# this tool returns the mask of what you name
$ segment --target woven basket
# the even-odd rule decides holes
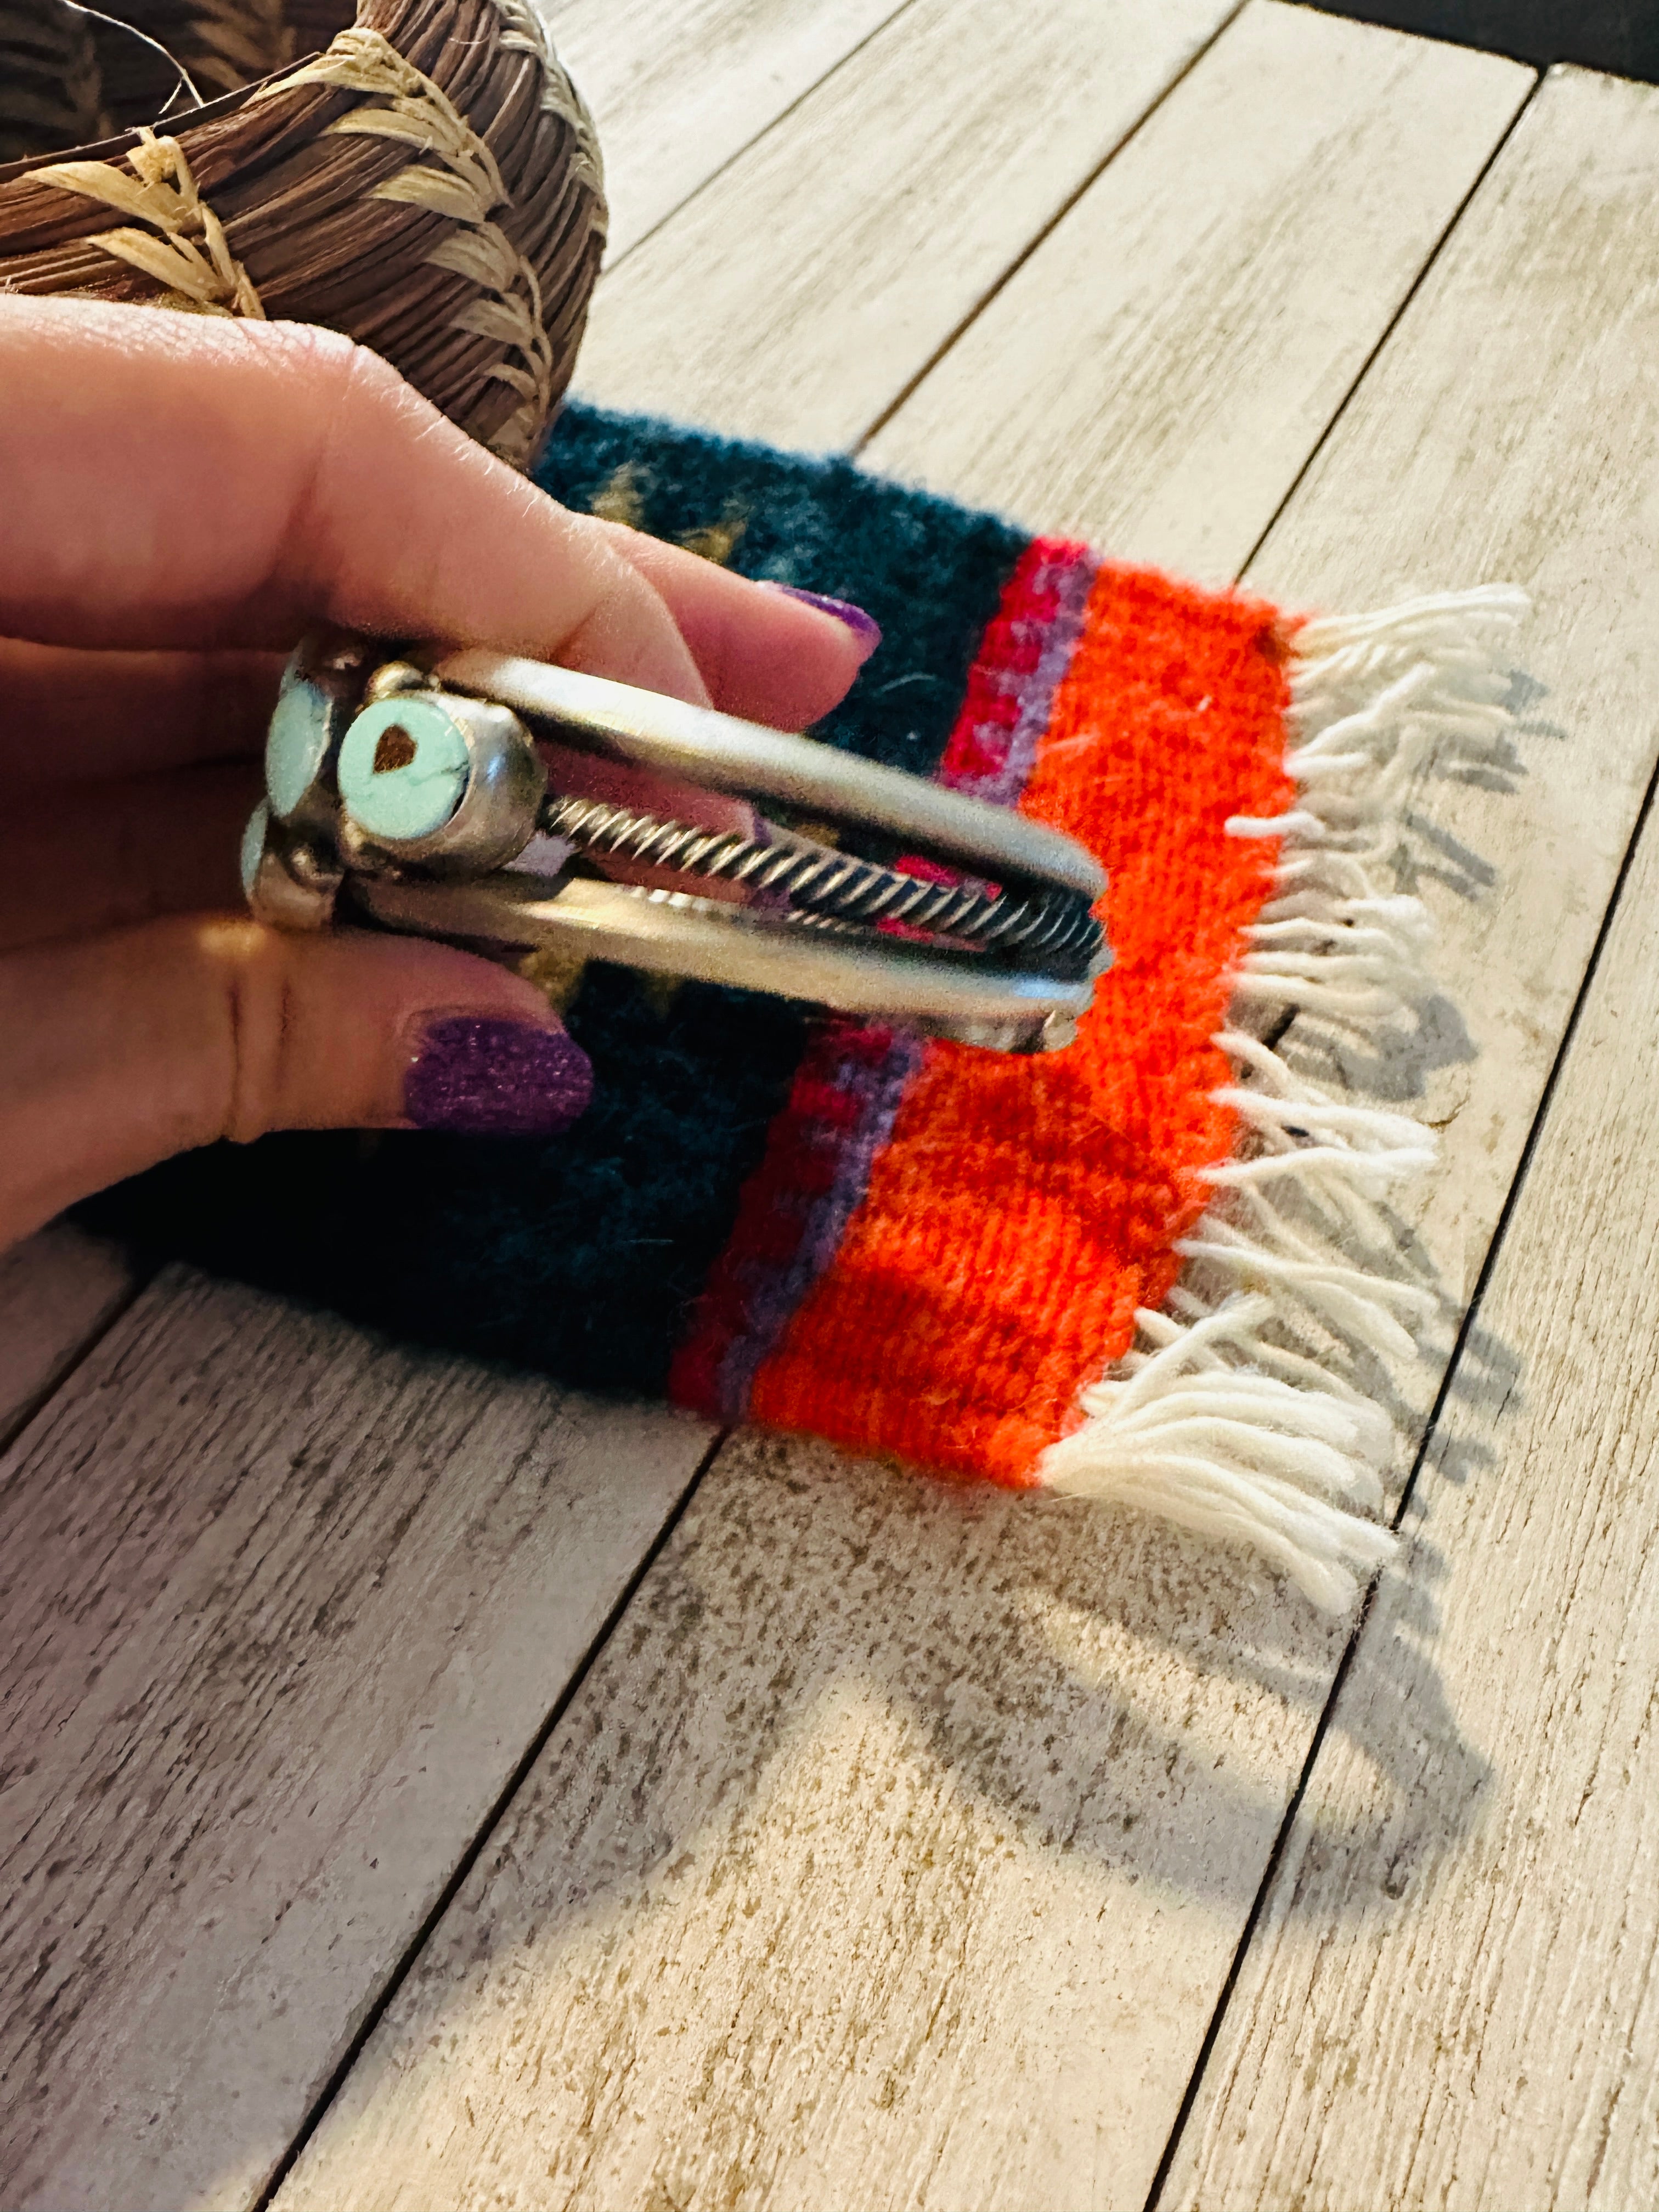
[[[592,118],[553,55],[532,0],[361,0],[354,25],[321,0],[107,0],[152,45],[57,0],[0,0],[0,289],[33,295],[70,293],[215,313],[311,321],[339,329],[374,349],[471,434],[519,466],[528,462],[570,376],[605,240],[605,204]],[[178,97],[179,64],[205,106]]]

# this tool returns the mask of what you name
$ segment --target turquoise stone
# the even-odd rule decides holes
[[[297,674],[291,665],[284,673],[267,738],[265,758],[266,789],[272,811],[282,820],[291,815],[323,767],[328,749],[330,701],[315,684]]]
[[[349,817],[373,840],[399,842],[427,837],[442,828],[454,814],[466,787],[471,759],[464,729],[439,699],[418,694],[405,694],[373,703],[356,717],[343,740],[337,770],[341,800]]]
[[[252,902],[255,878],[264,847],[270,817],[268,806],[263,801],[255,810],[245,830],[240,849],[240,878],[245,896]]]

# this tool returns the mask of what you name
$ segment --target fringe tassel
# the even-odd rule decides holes
[[[1504,649],[1528,605],[1519,589],[1492,586],[1417,599],[1364,617],[1308,622],[1296,635],[1288,771],[1299,788],[1297,806],[1276,819],[1233,818],[1231,835],[1280,840],[1276,895],[1261,913],[1236,976],[1232,1024],[1217,1040],[1234,1061],[1238,1079],[1218,1094],[1244,1126],[1243,1154],[1207,1170],[1218,1200],[1176,1249],[1190,1264],[1165,1313],[1139,1311],[1137,1347],[1080,1396],[1081,1426],[1044,1453],[1036,1472],[1050,1490],[1129,1504],[1192,1530],[1249,1546],[1279,1567],[1322,1610],[1344,1613],[1396,1545],[1379,1516],[1395,1432],[1384,1411],[1293,1342],[1309,1327],[1376,1358],[1408,1358],[1435,1302],[1421,1287],[1342,1258],[1349,1243],[1392,1247],[1378,1204],[1398,1182],[1433,1161],[1432,1135],[1409,1117],[1331,1097],[1249,1031],[1302,1011],[1372,1024],[1399,1017],[1427,994],[1431,919],[1417,898],[1380,892],[1376,879],[1395,854],[1407,793],[1428,767],[1446,773],[1505,761],[1511,723]]]

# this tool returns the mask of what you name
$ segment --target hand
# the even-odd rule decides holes
[[[505,969],[446,946],[362,933],[284,938],[245,917],[235,871],[240,830],[259,793],[258,757],[283,653],[310,623],[488,645],[606,675],[789,729],[806,726],[843,695],[870,646],[833,616],[626,530],[567,513],[465,438],[374,356],[327,331],[76,301],[0,297],[0,1249],[84,1194],[187,1146],[290,1127],[435,1126],[549,1130],[574,1117],[587,1098],[587,1065],[532,987]]]

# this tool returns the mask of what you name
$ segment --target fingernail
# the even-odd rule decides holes
[[[565,1032],[505,1018],[451,1016],[434,1020],[425,1028],[404,1080],[404,1112],[416,1128],[456,1133],[526,1137],[552,1135],[579,1118],[591,1102],[593,1071],[586,1056]]]
[[[878,624],[866,611],[852,603],[782,583],[772,583],[769,587],[827,613],[843,623],[865,642],[870,653],[881,642],[882,632]]]

